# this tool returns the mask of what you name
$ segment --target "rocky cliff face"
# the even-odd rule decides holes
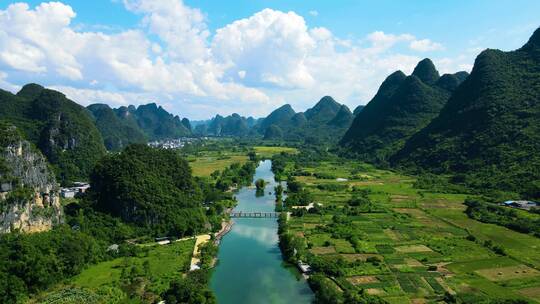
[[[61,223],[63,216],[59,196],[59,189],[54,176],[49,169],[45,157],[27,141],[22,139],[14,126],[0,125],[0,233],[7,233],[16,230],[24,232],[35,232],[49,230],[54,224]]]

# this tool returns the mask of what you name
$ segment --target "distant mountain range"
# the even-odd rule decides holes
[[[402,149],[391,158],[391,162],[399,166],[413,167],[438,173],[455,174],[461,182],[480,188],[519,191],[526,197],[540,198],[540,29],[537,29],[527,43],[521,48],[511,52],[489,49],[483,52],[477,57],[470,76],[457,88],[439,114],[423,129],[410,138]]]
[[[52,166],[58,180],[63,183],[87,178],[94,165],[108,150],[117,151],[129,144],[188,136],[224,136],[261,138],[277,141],[291,141],[326,145],[338,142],[345,154],[368,161],[420,172],[429,172],[453,175],[455,181],[482,188],[515,191],[531,197],[540,197],[540,30],[536,30],[526,45],[515,51],[486,50],[477,57],[471,75],[465,72],[440,75],[430,59],[421,60],[409,77],[399,70],[387,77],[372,100],[365,106],[358,106],[353,112],[327,95],[305,112],[297,112],[288,104],[281,106],[264,118],[257,119],[233,114],[225,117],[218,115],[208,121],[193,121],[173,115],[154,103],[113,109],[105,104],[94,104],[85,108],[70,100],[62,93],[34,84],[25,85],[16,95],[0,89],[0,121],[17,127],[28,141],[38,148]]]
[[[92,115],[87,109],[68,99],[62,93],[44,88],[35,84],[27,84],[15,95],[6,91],[0,90],[0,120],[16,126],[32,144],[38,147],[52,165],[58,180],[63,183],[87,178],[96,163],[106,152],[101,135],[93,121]]]
[[[298,141],[302,142],[306,139],[313,141],[329,140],[334,143],[345,131],[350,125],[354,116],[347,106],[337,103],[331,96],[325,96],[313,107],[304,112],[295,112],[291,105],[286,104],[271,112],[267,117],[256,119],[252,117],[247,118],[237,114],[233,114],[225,117],[218,115],[207,121],[193,121],[194,128],[193,133],[200,136],[232,136],[243,137],[247,136],[256,137],[262,136],[264,139],[275,140]]]
[[[476,188],[518,192],[524,197],[540,198],[540,29],[537,29],[527,43],[521,49],[509,52],[489,49],[478,55],[470,76],[463,72],[439,77],[432,63],[427,59],[420,62],[410,77],[398,71],[392,74],[382,84],[377,94],[357,116],[340,143],[346,151],[365,160],[385,163],[417,172],[432,172],[452,175],[452,181]]]
[[[430,59],[420,61],[410,76],[406,76],[402,71],[393,72],[382,84],[374,98],[357,114],[351,127],[342,139],[341,144],[356,152],[365,159],[383,161],[396,152],[402,147],[408,138],[428,124],[433,118],[437,116],[447,101],[450,95],[468,75],[465,71],[454,74],[446,74],[441,77]]]
[[[101,133],[106,147],[110,150],[119,150],[131,143],[143,143],[149,140],[157,140],[175,138],[192,135],[191,125],[188,119],[182,119],[169,113],[160,106],[158,106],[154,103],[141,105],[136,108],[133,106],[125,107],[125,106],[115,109],[111,109],[108,105],[102,104],[94,104],[87,107],[93,115],[96,124]]]
[[[325,96],[313,107],[303,112],[295,112],[289,104],[282,106],[271,113],[258,124],[255,127],[260,134],[263,134],[265,139],[279,139],[301,141],[307,141],[315,143],[320,142],[334,142],[341,137],[350,125],[354,116],[347,106],[337,103],[331,96]]]

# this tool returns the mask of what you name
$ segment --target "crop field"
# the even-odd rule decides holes
[[[312,255],[327,259],[343,259],[339,265],[343,274],[335,281],[345,286],[364,289],[367,293],[379,295],[390,303],[434,303],[443,300],[445,294],[457,294],[477,302],[490,299],[522,299],[532,301],[540,301],[540,239],[495,225],[482,223],[467,217],[463,203],[467,195],[463,194],[432,192],[414,188],[415,179],[389,171],[376,169],[368,165],[339,160],[322,162],[315,166],[304,165],[301,169],[302,174],[295,176],[313,196],[314,202],[322,204],[321,213],[306,213],[300,216],[293,216],[289,221],[289,230],[306,245],[306,250],[300,253],[300,258],[305,262]],[[366,191],[372,206],[370,210],[358,212],[347,203],[359,190]],[[504,254],[495,252],[494,245],[504,249]],[[340,185],[336,187],[325,186],[330,184]]]
[[[253,148],[258,156],[262,158],[271,158],[274,154],[278,154],[283,152],[286,153],[295,154],[299,152],[296,148],[286,147],[282,147],[262,146],[257,146]]]
[[[213,172],[217,170],[221,170],[229,166],[234,163],[240,163],[242,164],[248,161],[247,153],[233,152],[224,152],[220,153],[214,152],[205,152],[199,153],[202,155],[196,156],[192,156],[188,158],[188,160],[195,176],[203,177],[210,176]]]

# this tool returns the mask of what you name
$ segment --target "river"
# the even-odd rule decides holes
[[[281,254],[278,245],[277,220],[260,218],[256,219],[242,218],[236,218],[233,227],[229,233],[224,236],[221,242],[218,256],[219,262],[212,275],[211,282],[211,288],[215,293],[219,304],[228,304],[291,303],[299,304],[312,302],[313,295],[306,281],[291,270],[284,267]],[[275,207],[274,188],[276,184],[271,168],[271,161],[267,160],[259,163],[255,175],[254,180],[261,178],[267,182],[264,195],[256,198],[256,189],[244,187],[236,193],[238,204],[234,211],[250,211],[273,212]]]

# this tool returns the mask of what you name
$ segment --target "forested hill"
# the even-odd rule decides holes
[[[94,104],[87,107],[94,115],[96,124],[101,133],[108,150],[119,150],[131,143],[144,143],[149,140],[153,140],[172,139],[192,135],[191,125],[188,119],[183,119],[168,112],[160,106],[154,103],[145,104],[137,107],[131,105],[127,107],[123,106],[116,109],[112,109],[108,106],[103,104]]]
[[[214,136],[229,136],[242,137],[256,134],[254,133],[253,128],[258,121],[252,117],[247,118],[235,113],[225,117],[217,115],[212,119],[200,122],[194,127],[194,135],[205,136],[209,135]]]
[[[15,95],[9,92],[0,90],[0,119],[15,125],[23,133],[25,138],[38,147],[52,165],[57,177],[61,183],[67,184],[71,181],[86,179],[98,159],[106,153],[101,136],[93,122],[91,115],[85,108],[66,98],[64,94],[56,91],[47,89],[35,84],[30,84],[25,86]]]
[[[264,139],[277,139],[301,141],[307,141],[316,143],[325,142],[333,142],[342,135],[352,122],[354,116],[348,107],[337,102],[331,96],[325,96],[313,107],[303,112],[296,113],[289,104],[285,105],[275,110],[262,120],[257,128],[259,133],[264,135]]]
[[[135,120],[126,119],[121,114],[117,115],[107,104],[94,104],[87,107],[92,113],[95,120],[95,123],[103,138],[105,146],[108,150],[115,151],[121,150],[124,147],[132,143],[144,143],[147,141],[147,137],[144,133],[138,126]],[[120,110],[118,113],[122,113]]]
[[[403,149],[392,158],[393,163],[407,167],[417,167],[439,173],[449,173],[460,174],[459,180],[475,187],[517,191],[528,197],[540,198],[540,29],[537,29],[526,45],[516,51],[506,52],[490,49],[481,53],[477,58],[470,76],[457,89],[439,115],[424,129],[409,140]]]
[[[95,201],[94,208],[118,218],[128,223],[133,223],[157,235],[190,235],[197,231],[204,231],[206,218],[202,204],[204,197],[203,193],[193,177],[187,161],[180,157],[177,151],[151,148],[145,145],[130,145],[119,154],[112,154],[102,159],[96,166],[91,176],[91,196]]]
[[[184,121],[184,124],[178,115],[176,116],[168,112],[160,106],[153,103],[138,106],[133,112],[134,107],[129,107],[128,109],[137,122],[138,125],[150,140],[167,139],[191,135],[191,131]]]
[[[447,101],[450,95],[459,85],[467,75],[465,71],[455,74],[446,74],[441,77],[430,59],[425,59],[419,62],[411,75],[407,76],[399,70],[387,77],[372,100],[356,115],[351,126],[345,134],[340,144],[353,153],[367,160],[379,162],[386,162],[389,157],[400,149],[408,138],[428,124],[433,118],[437,116]]]

